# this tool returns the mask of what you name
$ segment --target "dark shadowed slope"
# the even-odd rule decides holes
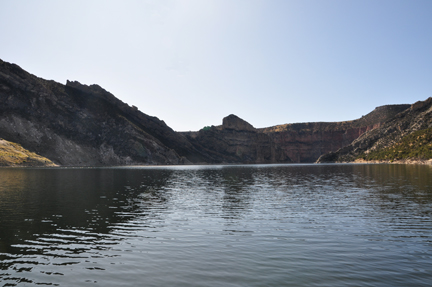
[[[54,162],[61,165],[87,166],[100,165],[149,164],[175,164],[200,160],[205,160],[183,136],[175,132],[159,119],[143,114],[134,107],[130,107],[97,85],[88,86],[82,85],[77,82],[69,82],[65,85],[52,81],[42,79],[28,73],[15,64],[10,64],[0,60],[0,138],[21,144],[24,148],[50,159]]]

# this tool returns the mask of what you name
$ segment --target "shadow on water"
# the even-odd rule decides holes
[[[161,190],[171,175],[173,171],[161,170],[83,169],[12,169],[2,168],[0,174],[0,270],[14,269],[19,274],[24,271],[30,271],[37,265],[48,265],[55,258],[74,258],[87,252],[99,244],[101,249],[116,243],[106,235],[118,228],[116,225],[129,222],[138,212],[143,220],[157,217],[159,212],[164,210],[167,199]],[[42,284],[20,277],[10,277],[9,273],[0,274],[0,281],[5,280],[11,286],[15,286],[14,282]]]
[[[170,177],[171,171],[148,171],[144,172],[137,170],[133,171],[105,169],[35,169],[31,170],[17,169],[2,169],[0,181],[0,237],[3,244],[10,245],[24,239],[30,239],[35,235],[52,232],[58,229],[83,229],[101,233],[108,233],[113,223],[125,221],[124,217],[117,215],[119,211],[133,212],[137,209],[145,208],[145,201],[156,200],[162,207],[165,200],[164,194],[158,192]],[[145,197],[141,196],[138,201],[137,196],[144,193],[153,195]]]

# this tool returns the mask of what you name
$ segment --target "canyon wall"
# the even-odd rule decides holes
[[[215,126],[195,132],[185,132],[183,133],[196,149],[211,156],[211,163],[265,163],[280,162],[282,154],[282,150],[277,148],[271,137],[264,133],[260,132],[247,122],[234,115],[230,115],[223,119],[223,124],[220,126]]]
[[[366,155],[372,151],[378,151],[388,147],[390,147],[397,143],[404,137],[414,133],[414,132],[427,129],[432,127],[432,98],[429,98],[424,101],[418,101],[393,117],[378,127],[363,134],[348,145],[342,147],[336,151],[329,152],[320,156],[320,158],[316,161],[320,163],[333,162],[350,162],[355,160],[362,155]],[[431,143],[430,142],[426,148],[430,150]]]
[[[222,125],[209,127],[196,132],[175,132],[162,121],[157,118],[144,114],[135,107],[126,104],[98,85],[83,85],[75,81],[67,81],[66,85],[36,77],[17,66],[0,60],[0,139],[19,144],[28,151],[44,157],[59,165],[69,166],[126,165],[212,163],[298,163],[315,162],[320,155],[335,151],[350,144],[364,134],[376,130],[411,106],[410,105],[392,105],[379,107],[367,115],[357,120],[331,123],[322,122],[287,124],[258,129],[235,115],[229,115],[222,120]],[[418,110],[421,105],[410,107]]]
[[[410,105],[390,105],[377,108],[367,115],[357,120],[340,122],[323,122],[301,123],[280,125],[267,128],[257,129],[245,121],[234,115],[230,115],[224,118],[221,126],[215,126],[195,132],[189,132],[183,133],[196,148],[208,154],[213,154],[212,163],[308,163],[315,162],[322,154],[337,150],[342,147],[348,145],[353,141],[366,132],[379,127],[400,112],[410,107]]]
[[[287,124],[261,129],[260,131],[270,136],[275,145],[281,149],[283,153],[282,158],[289,158],[291,162],[299,163],[306,162],[315,162],[322,154],[337,150],[349,144],[366,132],[379,127],[384,123],[392,118],[397,114],[407,109],[411,105],[387,105],[378,107],[368,114],[359,119],[351,121],[335,122],[317,122],[307,123]]]

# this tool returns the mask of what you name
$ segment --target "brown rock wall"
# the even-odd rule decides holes
[[[399,141],[405,136],[419,130],[426,129],[432,127],[432,98],[428,98],[427,100],[417,102],[407,108],[379,126],[363,134],[348,145],[342,147],[336,151],[324,154],[316,161],[321,163],[328,162],[350,162],[356,160],[356,158],[372,151],[380,150],[393,145]]]
[[[411,106],[407,105],[392,105],[377,108],[367,115],[357,120],[350,121],[326,123],[326,122],[288,124],[261,129],[256,129],[250,124],[234,115],[230,115],[223,119],[223,124],[217,127],[213,127],[209,130],[204,130],[185,134],[198,150],[203,150],[207,153],[213,155],[214,162],[241,163],[307,163],[315,162],[322,154],[334,151],[348,145],[366,132],[377,128],[400,112]]]
[[[375,127],[372,126],[367,126],[369,127],[356,128],[352,128],[345,130],[333,130],[318,132],[290,131],[270,133],[268,134],[275,145],[279,147],[282,152],[282,158],[288,159],[289,158],[291,162],[299,163],[306,162],[315,162],[321,154],[336,150],[344,146],[349,144],[365,132]],[[276,159],[275,157],[275,162],[280,162]]]

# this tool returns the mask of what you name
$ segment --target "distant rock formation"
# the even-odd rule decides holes
[[[414,132],[432,127],[432,98],[426,99],[428,100],[416,102],[403,111],[399,113],[377,128],[369,131],[363,134],[351,143],[335,151],[324,154],[317,160],[318,163],[335,162],[350,162],[355,160],[360,156],[364,154],[391,146],[399,142],[403,137],[411,134]]]
[[[229,115],[222,120],[223,124],[217,127],[213,126],[208,129],[203,129],[198,132],[187,132],[183,133],[194,146],[198,150],[210,156],[210,163],[265,163],[276,162],[276,151],[273,143],[270,138],[266,135],[257,131],[251,124],[234,115]]]
[[[239,131],[251,131],[255,132],[256,130],[252,125],[240,118],[235,115],[232,114],[228,116],[224,118],[223,117],[223,122],[222,127],[223,129]]]
[[[222,120],[222,125],[208,127],[196,132],[175,132],[162,121],[157,118],[145,114],[123,102],[107,91],[97,85],[84,85],[76,81],[67,81],[66,85],[42,79],[30,74],[18,66],[0,60],[0,138],[12,143],[17,143],[30,152],[50,160],[55,164],[66,166],[147,165],[166,164],[251,163],[299,163],[314,162],[322,155],[318,162],[339,161],[350,161],[363,152],[391,144],[410,132],[430,126],[432,115],[430,105],[431,99],[411,105],[392,105],[379,107],[367,115],[357,120],[331,123],[322,122],[287,124],[257,129],[243,119],[231,114]]]
[[[389,105],[376,108],[370,113],[357,120],[340,122],[319,122],[288,124],[261,129],[259,130],[269,135],[276,146],[283,150],[283,158],[289,158],[291,162],[299,163],[306,162],[315,162],[322,154],[337,150],[342,147],[348,145],[354,140],[366,132],[377,128],[400,112],[408,108],[411,105]]]
[[[234,115],[230,115],[224,118],[221,126],[204,129],[198,132],[184,133],[188,140],[198,149],[212,156],[212,163],[313,163],[324,153],[334,151],[349,144],[364,133],[376,128],[411,105],[390,105],[377,108],[367,115],[357,120],[341,122],[320,122],[289,124],[260,129],[256,129],[246,121]]]

